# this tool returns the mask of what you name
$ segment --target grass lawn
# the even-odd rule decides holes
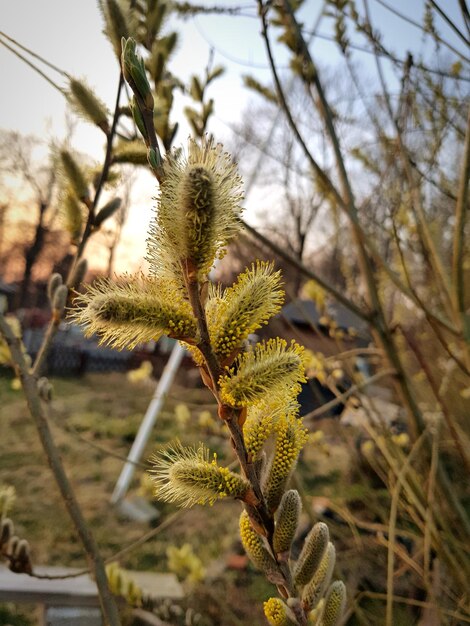
[[[124,457],[128,451],[154,390],[154,383],[131,383],[124,374],[91,374],[79,379],[53,379],[54,396],[51,408],[51,418],[55,440],[60,448],[67,473],[73,484],[84,513],[91,526],[105,558],[109,557],[136,540],[149,530],[148,525],[123,519],[110,504],[110,497],[124,461],[108,454],[106,449]],[[33,564],[86,567],[84,554],[67,514],[48,466],[21,391],[12,391],[10,379],[0,377],[0,438],[2,452],[0,456],[0,482],[15,486],[17,498],[11,514],[17,534],[30,542]],[[210,509],[197,506],[152,539],[130,552],[121,562],[122,567],[155,571],[168,571],[166,551],[169,544],[181,545],[189,541],[206,568],[232,550],[237,541],[239,506],[235,503],[223,502]],[[160,416],[142,460],[144,464],[160,444],[179,438],[185,445],[203,440],[223,459],[231,457],[226,437],[216,419],[215,405],[206,389],[186,389],[175,384]],[[245,611],[249,612],[251,621],[256,614],[262,622],[262,600],[268,598],[271,586],[251,570],[247,572],[229,572],[223,579],[206,586],[201,585],[190,594],[190,603],[204,615],[203,624],[243,623]],[[144,470],[137,469],[130,495],[136,495]],[[174,506],[157,504],[162,519],[176,510]],[[174,408],[185,402],[191,418],[184,420],[178,414],[186,412]],[[0,623],[12,623],[12,616],[4,622],[0,610]],[[246,586],[246,593],[239,594],[239,585]],[[246,599],[246,607],[240,600],[240,595]],[[214,609],[206,611],[209,602]]]

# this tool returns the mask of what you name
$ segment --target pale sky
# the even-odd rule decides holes
[[[111,109],[117,85],[118,65],[109,43],[102,33],[102,20],[95,0],[0,0],[0,30],[74,76],[84,77]],[[202,16],[168,25],[180,32],[180,43],[172,65],[173,72],[185,81],[193,73],[203,73],[211,45],[215,51],[214,63],[226,66],[226,74],[212,85],[210,94],[215,100],[216,112],[209,127],[219,141],[229,144],[232,138],[229,126],[240,121],[251,96],[242,87],[241,74],[253,73],[260,81],[269,83],[270,76],[254,0],[199,0],[203,5],[242,6],[245,17]],[[0,105],[0,128],[17,130],[21,133],[60,138],[64,135],[65,99],[42,78],[5,48],[0,45],[0,75],[2,90]],[[405,23],[380,6],[376,0],[369,0],[373,22],[384,34],[386,45],[403,58],[409,48],[417,56],[422,53],[429,58],[429,52],[423,48],[421,32]],[[133,205],[123,238],[124,247],[133,242],[132,254],[144,248],[145,236],[152,209],[155,186],[153,179],[149,176],[140,178],[133,195]],[[74,147],[102,161],[103,134],[88,124],[80,123],[74,137]],[[310,48],[321,64],[334,65],[339,57],[334,43],[315,38]],[[424,0],[387,0],[396,8],[417,21],[422,19]],[[316,23],[321,4],[318,0],[306,0],[302,15],[305,28],[311,28]],[[175,117],[181,124],[176,143],[185,143],[189,130],[180,111],[187,102],[181,97],[175,109]],[[441,4],[458,23],[462,23],[457,0],[441,0]],[[465,47],[443,22],[438,21],[439,32],[464,52]],[[366,69],[372,71],[372,58],[358,52],[358,57]],[[287,61],[284,50],[277,45],[276,54],[280,67]],[[331,35],[331,22],[323,20],[319,28],[320,33]],[[258,206],[263,199],[255,189],[251,200]],[[120,257],[126,268],[131,260],[123,252]],[[62,84],[60,76],[45,68],[53,79]]]

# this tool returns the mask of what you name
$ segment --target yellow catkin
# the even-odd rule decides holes
[[[288,490],[283,496],[278,511],[273,540],[273,546],[276,554],[289,554],[292,542],[294,538],[297,528],[301,510],[301,500],[299,494],[296,490]]]
[[[294,569],[294,580],[297,587],[301,587],[307,584],[310,580],[320,564],[322,560],[329,543],[329,533],[327,525],[321,521],[313,526],[306,538],[301,552]]]
[[[266,618],[271,626],[290,626],[294,623],[289,619],[287,614],[288,610],[284,602],[279,598],[271,598],[263,604],[264,611]]]
[[[286,483],[295,467],[299,454],[307,439],[307,433],[300,419],[293,414],[281,417],[276,426],[276,437],[274,454],[270,466],[267,480],[263,490],[268,506],[271,511],[275,511],[279,505],[281,499],[284,492]]]
[[[341,581],[337,580],[329,588],[325,601],[325,606],[320,624],[320,626],[337,626],[343,614],[346,602],[346,589],[344,583]]]
[[[244,510],[240,517],[239,525],[241,541],[248,556],[256,568],[264,572],[269,576],[277,571],[277,566],[274,560],[265,547],[262,538],[256,533],[251,524],[248,514]]]
[[[216,500],[228,497],[236,499],[243,499],[249,488],[249,484],[244,478],[224,467],[219,466],[215,454],[212,461],[209,460],[209,452],[202,443],[198,448],[190,447],[184,448],[179,444],[152,458],[155,467],[151,472],[155,486],[155,494],[157,498],[171,502],[175,502],[184,507],[188,507],[198,504],[207,504],[212,505]]]
[[[231,406],[241,407],[248,406],[252,403],[261,401],[270,394],[272,396],[288,402],[292,396],[296,397],[300,391],[300,383],[305,382],[304,367],[304,349],[294,341],[288,346],[286,341],[277,337],[256,345],[252,351],[241,354],[236,360],[233,368],[228,369],[226,374],[222,376],[219,381],[222,400]]]
[[[335,563],[335,549],[332,543],[328,543],[328,547],[318,568],[309,583],[304,588],[302,594],[302,604],[305,610],[310,610],[316,607],[318,603],[323,596],[329,584],[333,571]]]

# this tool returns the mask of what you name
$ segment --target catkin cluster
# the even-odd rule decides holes
[[[85,325],[87,334],[98,333],[103,340],[121,349],[165,335],[180,340],[194,357],[204,381],[216,398],[221,418],[230,430],[231,441],[243,469],[240,474],[220,465],[204,445],[186,448],[177,443],[154,456],[152,473],[156,497],[186,507],[198,504],[210,504],[227,497],[241,501],[245,507],[240,518],[240,536],[251,561],[276,585],[284,599],[274,598],[265,603],[265,617],[275,626],[310,623],[332,626],[340,620],[345,600],[344,584],[337,582],[330,585],[336,555],[325,524],[317,524],[307,536],[297,563],[290,562],[291,545],[295,538],[301,509],[299,493],[286,487],[308,436],[298,414],[297,396],[305,379],[306,358],[303,347],[276,337],[249,347],[247,339],[280,310],[284,297],[279,274],[270,263],[257,262],[240,274],[232,286],[209,285],[208,275],[216,260],[224,256],[227,244],[240,228],[241,180],[229,155],[211,141],[189,141],[187,155],[180,150],[169,153],[163,160],[156,154],[147,125],[142,131],[148,150],[147,158],[160,183],[155,216],[150,227],[147,255],[151,277],[127,276],[117,284],[101,280],[79,298],[75,319]],[[134,42],[124,40],[123,71],[134,94],[135,120],[147,120],[153,107],[142,60],[136,56]]]

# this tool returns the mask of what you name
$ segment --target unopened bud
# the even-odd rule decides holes
[[[0,550],[8,543],[13,535],[14,531],[14,526],[12,520],[8,518],[4,518],[1,523],[0,530]]]
[[[302,602],[303,608],[307,611],[315,607],[323,596],[330,582],[334,567],[336,558],[335,553],[335,549],[332,543],[329,543],[324,556],[318,568],[310,581],[305,587],[302,594]]]
[[[276,524],[274,533],[273,544],[274,549],[277,555],[285,555],[287,560],[289,555],[292,542],[294,538],[297,529],[301,508],[301,502],[299,494],[296,490],[288,490],[283,496],[278,511]]]
[[[53,273],[50,277],[48,283],[47,290],[47,294],[50,302],[52,303],[56,289],[63,283],[61,275],[57,273]]]
[[[89,198],[89,193],[88,184],[81,169],[70,152],[64,149],[60,151],[60,157],[64,173],[78,198],[84,200]]]
[[[129,108],[131,112],[134,121],[138,129],[147,144],[149,142],[149,138],[142,115],[134,95],[131,99],[129,102]]]
[[[54,295],[53,304],[53,308],[55,313],[61,316],[65,308],[67,300],[68,294],[68,289],[66,285],[60,285],[56,290]]]
[[[88,263],[86,259],[82,257],[77,263],[74,270],[72,280],[72,287],[76,287],[83,282],[87,272],[88,268]]]
[[[149,163],[151,167],[155,170],[161,167],[161,157],[159,153],[153,148],[149,147],[147,153],[147,158]]]
[[[99,228],[105,220],[109,219],[116,211],[118,211],[122,203],[121,198],[117,197],[108,202],[97,214],[94,221],[94,227]]]
[[[322,618],[322,626],[337,626],[343,614],[346,602],[346,587],[342,581],[337,580],[329,588],[325,601],[325,606]]]
[[[16,549],[14,555],[15,558],[21,561],[25,561],[29,560],[30,553],[30,549],[28,541],[24,539],[21,539],[16,546]]]
[[[136,42],[131,38],[126,39],[122,38],[122,65],[123,75],[135,94],[139,96],[147,110],[153,112],[154,106],[154,100],[147,77],[145,66],[143,59],[136,54]]]
[[[296,586],[301,587],[308,583],[317,569],[322,560],[328,545],[329,539],[329,532],[326,524],[319,522],[310,531],[306,538],[300,555],[294,570],[294,578]]]
[[[278,572],[278,566],[266,548],[261,537],[256,533],[251,524],[248,514],[244,510],[240,517],[240,534],[243,546],[248,556],[256,568],[264,572],[269,580],[276,584],[284,582]]]
[[[42,399],[47,402],[50,402],[52,398],[53,386],[50,382],[47,377],[41,377],[37,382],[37,386],[38,392],[41,398]]]

